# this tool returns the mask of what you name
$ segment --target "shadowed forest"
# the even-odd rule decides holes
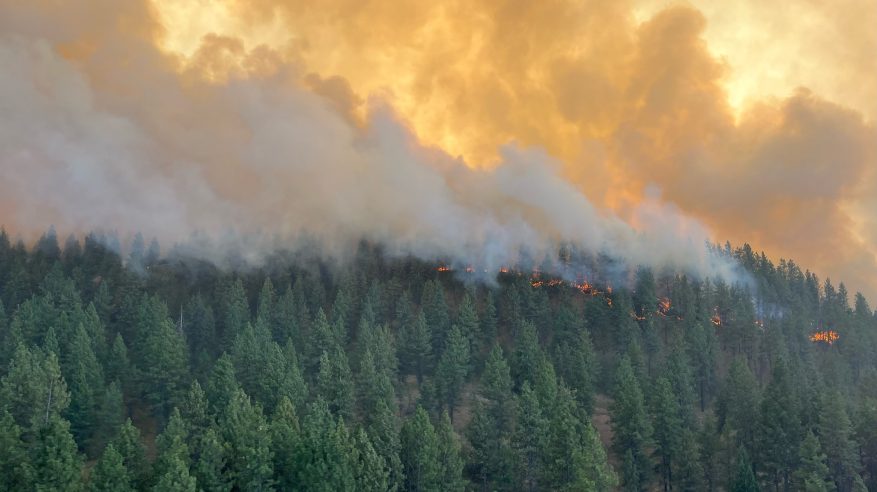
[[[716,248],[739,262],[749,275],[734,285],[628,265],[611,280],[601,280],[604,259],[592,257],[573,279],[509,265],[490,283],[467,280],[469,272],[411,258],[390,258],[374,245],[362,244],[354,257],[342,263],[280,251],[260,265],[219,268],[136,239],[122,257],[110,236],[96,233],[62,243],[50,229],[32,248],[0,231],[0,490],[189,491],[271,490],[448,491],[533,490],[877,491],[877,318],[866,300],[786,259],[775,264],[748,246]]]

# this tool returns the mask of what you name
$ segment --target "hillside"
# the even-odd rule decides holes
[[[51,231],[31,248],[0,233],[0,490],[668,490],[877,490],[877,318],[865,299],[786,260],[775,264],[746,245],[724,251],[748,272],[737,282],[693,278],[628,264],[608,278],[598,257],[574,275],[508,266],[490,282],[474,281],[471,271],[411,258],[388,258],[379,247],[363,244],[354,259],[340,264],[278,252],[260,266],[220,268],[193,258],[161,253],[138,238],[124,258],[106,246],[108,238],[95,234],[60,245]]]

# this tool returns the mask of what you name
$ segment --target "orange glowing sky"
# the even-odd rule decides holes
[[[297,85],[325,100],[350,126],[368,132],[375,113],[390,112],[425,146],[441,150],[476,170],[501,167],[506,146],[542,150],[559,163],[563,177],[600,209],[610,210],[638,229],[662,220],[663,212],[684,214],[706,225],[715,241],[749,242],[775,259],[786,257],[873,296],[877,295],[877,40],[877,0],[766,2],[762,1],[564,0],[525,2],[506,0],[323,0],[97,0],[87,8],[68,7],[46,0],[0,4],[0,28],[19,35],[46,38],[53,49],[83,73],[97,109],[125,113],[162,146],[158,163],[170,169],[181,153],[192,160],[210,159],[211,194],[248,197],[267,184],[245,173],[221,173],[245,157],[235,155],[235,145],[249,143],[255,133],[246,110],[233,113],[219,96],[224,91],[246,95],[242,81],[255,80],[277,87]],[[200,125],[211,125],[210,139],[184,141],[180,134]],[[142,92],[165,87],[161,103],[135,105]],[[174,100],[185,102],[187,110],[175,108]]]
[[[750,0],[732,3],[711,1],[669,2],[663,0],[511,2],[413,1],[239,2],[232,0],[156,0],[155,7],[164,30],[158,40],[163,49],[179,56],[180,67],[207,66],[205,59],[216,60],[217,40],[204,41],[207,34],[238,40],[240,60],[262,45],[311,74],[314,89],[337,101],[355,120],[363,117],[371,98],[388,102],[422,141],[463,157],[469,166],[493,166],[500,146],[509,142],[541,147],[564,162],[565,173],[594,200],[637,222],[628,210],[651,190],[709,225],[717,240],[748,241],[774,255],[793,258],[825,275],[844,278],[857,287],[875,292],[877,269],[874,229],[875,118],[877,107],[877,4],[872,0],[769,2]],[[235,62],[209,64],[210,76],[219,79]]]

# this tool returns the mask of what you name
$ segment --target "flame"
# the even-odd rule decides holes
[[[810,341],[815,342],[823,342],[830,345],[839,339],[839,335],[836,331],[832,330],[824,330],[813,333],[810,337]]]
[[[659,316],[666,317],[670,311],[671,305],[671,300],[667,297],[660,299],[658,304],[658,308],[656,312]]]
[[[439,272],[447,272],[451,271],[451,268],[447,266],[443,265],[440,266],[435,269]]]
[[[714,308],[714,313],[712,317],[710,319],[712,323],[716,326],[721,326],[722,324],[722,320],[718,312],[718,307]]]

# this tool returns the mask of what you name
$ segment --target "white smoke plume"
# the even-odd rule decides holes
[[[704,228],[655,196],[639,205],[637,229],[593,205],[579,189],[561,177],[561,166],[541,150],[510,145],[504,147],[500,166],[478,171],[439,149],[425,147],[381,100],[370,101],[367,119],[357,124],[337,101],[314,92],[294,63],[278,63],[276,52],[253,53],[249,70],[231,71],[223,81],[208,80],[175,70],[172,60],[136,38],[114,31],[99,42],[98,53],[84,60],[64,54],[51,23],[24,8],[0,13],[25,22],[4,25],[0,43],[0,196],[0,221],[11,231],[31,238],[53,223],[61,233],[113,228],[126,235],[138,231],[167,243],[184,242],[195,233],[202,237],[200,254],[212,259],[230,242],[243,242],[251,260],[305,236],[318,238],[328,255],[344,256],[361,238],[382,244],[390,254],[439,258],[493,272],[503,266],[555,257],[559,245],[570,244],[585,251],[607,254],[631,264],[647,264],[703,275],[733,276],[734,264],[710,254],[705,247],[709,235]]]

